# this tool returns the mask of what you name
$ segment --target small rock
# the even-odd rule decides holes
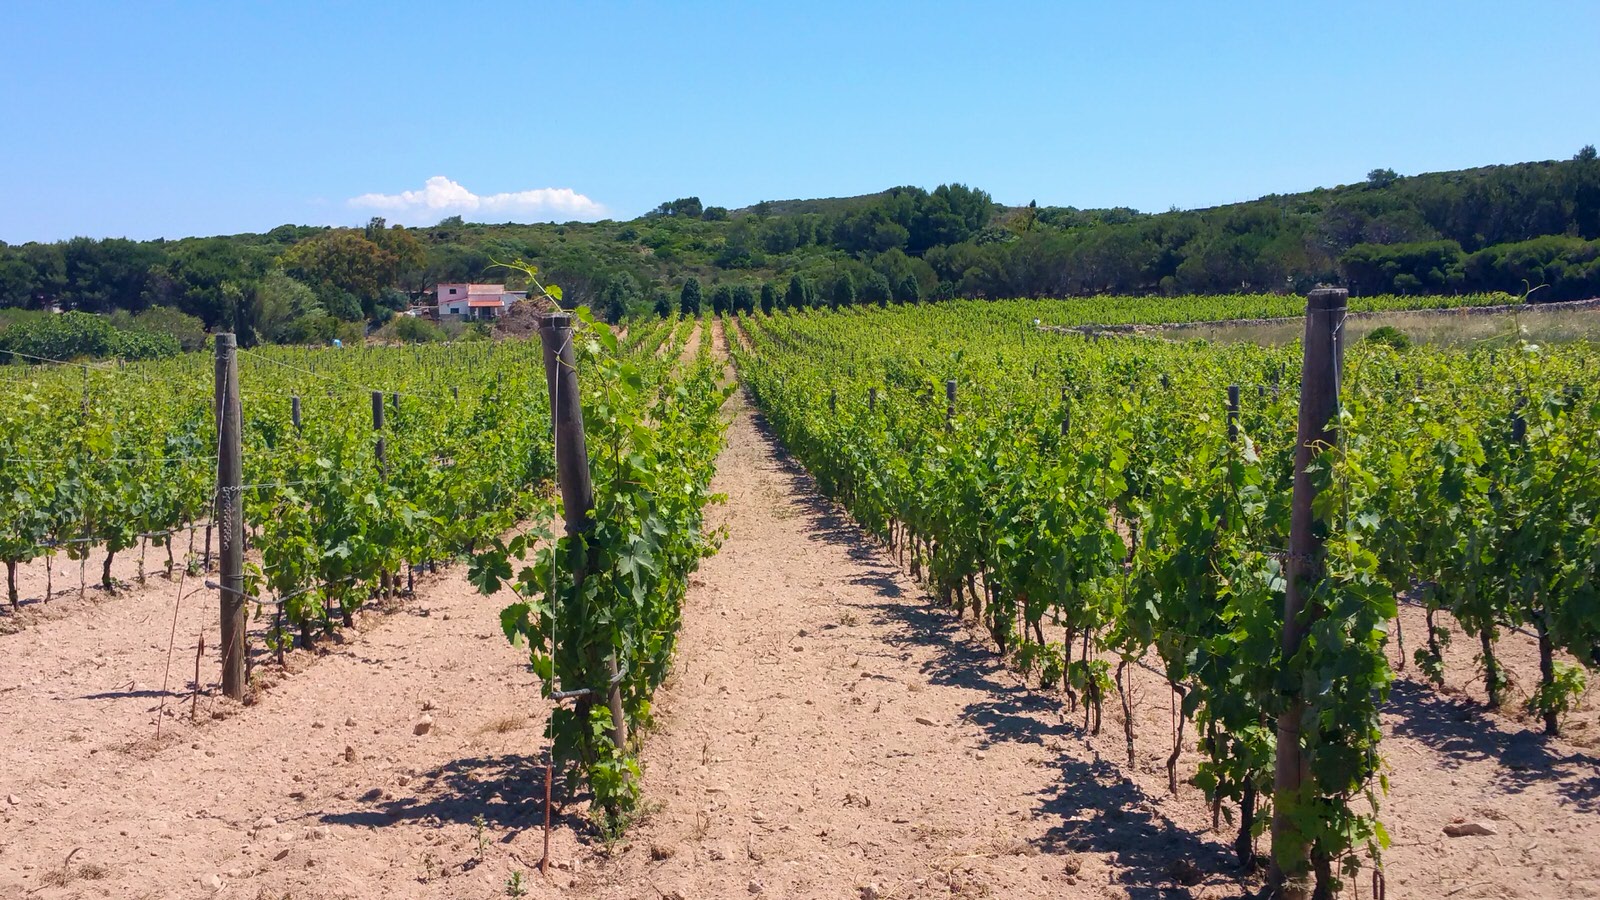
[[[397,777],[397,784],[402,787],[407,786],[411,781],[411,776],[403,774]]]
[[[449,621],[451,618],[451,614],[447,612],[442,614],[442,619],[445,621]]]
[[[257,820],[254,827],[259,830],[270,829],[276,827],[277,823],[276,819],[271,816],[264,816]]]
[[[876,883],[870,883],[859,887],[859,894],[862,900],[878,900],[881,896],[881,888]]]
[[[204,882],[214,890],[220,891],[224,884],[224,880],[220,874],[211,874]]]
[[[287,857],[290,851],[287,847],[286,849],[281,850],[273,857],[273,861],[282,861]]]
[[[1475,836],[1490,836],[1498,834],[1498,829],[1489,822],[1459,822],[1447,824],[1443,830],[1446,835],[1452,837]]]
[[[425,735],[429,733],[433,725],[433,720],[431,716],[423,715],[415,724],[412,732],[416,735]]]
[[[294,835],[287,832],[281,832],[276,836],[275,841],[282,843],[288,843],[294,840]]]
[[[660,844],[652,844],[650,847],[650,855],[652,860],[663,861],[671,858],[675,853],[675,848]]]
[[[314,721],[311,726],[314,729],[321,729],[325,728],[325,724],[320,721]]]
[[[759,879],[752,879],[748,885],[748,891],[752,894],[761,894],[764,890],[764,883]]]
[[[6,798],[7,803],[14,806],[19,804],[19,798],[14,794],[9,794]]]
[[[352,763],[356,762],[357,756],[353,746],[347,745],[343,755],[346,762]]]
[[[933,726],[935,723],[929,718],[922,716],[917,716],[914,721],[918,724],[926,726]]]
[[[307,837],[316,840],[322,840],[327,839],[330,835],[330,829],[326,826],[315,826],[307,830]]]
[[[357,724],[355,717],[347,717],[344,723],[346,727],[355,727]]]
[[[424,711],[430,711],[436,709],[435,702],[430,698],[426,698],[422,701],[421,708]]]

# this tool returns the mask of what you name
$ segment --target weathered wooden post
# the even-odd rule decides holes
[[[1282,658],[1287,661],[1296,656],[1311,621],[1302,621],[1305,600],[1322,574],[1324,537],[1316,527],[1313,508],[1317,489],[1309,468],[1322,447],[1336,443],[1339,379],[1348,291],[1341,288],[1318,288],[1308,295],[1305,322],[1302,376],[1295,455],[1288,556],[1285,562],[1286,586],[1282,632]],[[1311,841],[1294,822],[1294,811],[1308,809],[1303,788],[1310,775],[1300,730],[1305,702],[1296,694],[1290,695],[1278,717],[1272,832],[1272,860],[1269,878],[1283,900],[1307,900],[1312,894]]]
[[[291,421],[294,428],[297,433],[302,432],[302,417],[301,398],[297,395],[291,395]]]
[[[565,531],[570,537],[592,530],[591,515],[594,504],[581,405],[581,395],[572,342],[572,318],[567,313],[546,313],[540,320],[540,333],[554,430],[557,479],[563,502]],[[627,746],[627,728],[614,649],[606,646],[604,663],[608,681],[608,702],[612,718],[612,740],[620,753]],[[573,574],[575,584],[581,587],[591,561],[586,558]],[[585,648],[587,657],[594,658],[597,648]]]
[[[386,479],[388,472],[386,456],[386,442],[383,432],[385,421],[385,412],[383,392],[375,390],[371,392],[371,407],[372,425],[375,435],[374,451],[382,476]]]
[[[868,393],[869,413],[875,412],[878,391],[876,387],[870,387]]]
[[[1240,410],[1240,390],[1238,384],[1230,384],[1227,389],[1227,430],[1229,442],[1233,443],[1238,439],[1238,426]]]
[[[946,426],[947,430],[953,427],[953,421],[956,409],[957,383],[956,379],[950,379],[945,382],[945,392],[947,401],[946,420]]]
[[[389,472],[386,449],[386,439],[383,433],[385,422],[385,413],[384,396],[382,390],[372,390],[371,396],[372,426],[375,434],[374,451],[379,470],[381,480],[386,482]],[[390,594],[390,576],[386,569],[380,573],[380,592],[386,596]]]
[[[230,332],[215,336],[214,405],[219,445],[216,506],[219,541],[220,586],[219,595],[221,634],[222,687],[225,696],[242,701],[246,684],[246,607],[244,593],[244,542],[242,509],[241,406],[238,377],[236,336]]]

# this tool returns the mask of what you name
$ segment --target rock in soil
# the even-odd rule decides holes
[[[1446,835],[1452,837],[1477,836],[1490,836],[1495,835],[1499,832],[1492,824],[1485,822],[1459,822],[1447,824],[1443,830]]]

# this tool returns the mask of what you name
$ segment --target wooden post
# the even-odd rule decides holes
[[[572,318],[567,313],[547,313],[541,318],[540,331],[555,439],[555,453],[558,485],[562,497],[566,532],[570,537],[591,530],[594,502],[581,405],[581,395],[571,338]],[[608,679],[608,702],[612,718],[612,740],[620,753],[627,746],[627,727],[618,677],[618,666],[613,648],[606,647],[605,669]],[[586,559],[573,575],[575,583],[581,586],[591,562]]]
[[[301,400],[298,395],[291,395],[291,418],[292,424],[297,433],[301,432],[302,428],[302,417]]]
[[[957,381],[954,379],[950,379],[945,382],[945,392],[947,400],[946,423],[947,429],[953,427],[953,420],[955,415],[957,388]]]
[[[380,479],[386,483],[389,472],[386,439],[383,433],[385,425],[385,415],[384,396],[382,390],[373,390],[371,396],[372,426],[376,436],[374,446],[375,457],[379,467]],[[385,597],[392,596],[392,586],[391,575],[386,569],[380,573],[380,591]]]
[[[376,458],[379,464],[382,475],[386,480],[388,472],[386,456],[386,443],[383,433],[385,421],[385,409],[383,399],[383,391],[371,391],[372,426],[376,435],[374,448]]]
[[[836,413],[837,397],[837,390],[830,390],[828,402],[830,414]]]
[[[869,413],[874,412],[878,393],[877,387],[870,387],[868,395],[869,407]]]
[[[223,693],[232,699],[243,700],[246,681],[246,607],[244,594],[244,543],[242,505],[241,411],[235,334],[223,333],[215,336],[215,413],[219,444],[217,476],[217,525],[219,534],[221,654]]]
[[[1316,489],[1309,467],[1322,446],[1336,443],[1339,381],[1348,290],[1338,288],[1319,288],[1308,294],[1288,552],[1285,563],[1286,587],[1282,633],[1283,660],[1295,657],[1310,623],[1301,621],[1305,599],[1322,575],[1323,536],[1316,526],[1313,511]],[[1301,731],[1304,702],[1297,696],[1290,696],[1278,718],[1272,830],[1272,860],[1269,879],[1284,900],[1305,900],[1312,895],[1310,839],[1296,829],[1291,811],[1295,806],[1306,809],[1303,786],[1310,776],[1308,761],[1303,753]],[[1310,618],[1315,618],[1319,611],[1312,608]]]
[[[1232,384],[1227,387],[1227,430],[1229,442],[1232,443],[1236,441],[1238,436],[1238,426],[1240,410],[1240,390],[1238,384]]]

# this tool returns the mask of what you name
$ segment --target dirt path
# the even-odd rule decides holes
[[[7,725],[0,786],[0,896],[151,898],[229,896],[281,898],[502,896],[511,870],[529,870],[539,857],[540,807],[527,797],[543,791],[531,754],[543,746],[537,690],[523,654],[497,633],[502,598],[481,598],[455,569],[428,580],[402,609],[370,622],[303,672],[273,686],[255,706],[243,708],[200,702],[225,717],[188,725],[185,716],[168,722],[162,742],[153,741],[154,684],[159,685],[171,605],[104,604],[93,617],[56,620],[6,640],[28,639],[26,654],[5,654],[0,711]],[[186,625],[215,618],[214,596],[208,592],[187,602]],[[558,858],[577,856],[570,830],[559,833]],[[178,685],[192,677],[193,657],[178,660]],[[480,862],[475,817],[483,816],[484,851]],[[414,733],[424,713],[434,721],[426,735]],[[207,676],[216,670],[214,655],[203,663]]]
[[[695,319],[691,331],[680,356],[680,363],[690,363],[698,355],[703,335],[702,320]]]

